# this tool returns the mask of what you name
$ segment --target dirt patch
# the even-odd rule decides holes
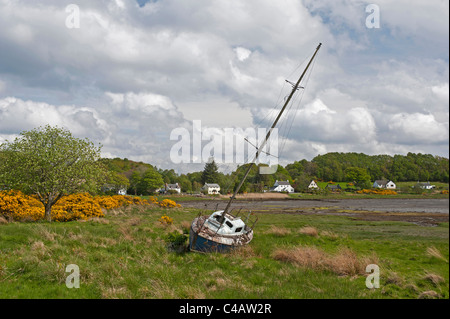
[[[240,194],[236,195],[236,199],[239,200],[278,200],[289,199],[289,198],[288,194],[280,193],[249,193],[245,194]],[[225,199],[229,199],[232,195],[221,195],[220,198]]]

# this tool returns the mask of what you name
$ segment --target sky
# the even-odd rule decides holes
[[[245,130],[268,128],[292,88],[285,80],[296,81],[319,43],[323,44],[290,108],[280,121],[278,136],[277,161],[283,165],[330,152],[356,152],[370,155],[422,153],[449,158],[449,0],[377,0],[372,2],[356,0],[154,0],[42,1],[0,0],[0,143],[13,140],[22,132],[47,124],[67,128],[76,137],[89,139],[102,145],[102,156],[127,158],[182,173],[202,170],[208,157],[213,135],[231,129],[235,137],[231,141],[223,139],[223,148],[235,153]],[[179,141],[191,143],[177,152],[187,154],[184,162],[177,161],[173,155]],[[228,163],[223,155],[225,171],[238,161],[234,156]],[[188,133],[188,141],[176,132]]]

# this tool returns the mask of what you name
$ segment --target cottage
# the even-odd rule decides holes
[[[290,193],[294,192],[294,188],[290,185],[289,181],[279,181],[277,180],[274,184],[274,185],[270,190],[270,191],[279,192],[286,192]]]
[[[101,187],[101,191],[107,193],[115,193],[119,195],[127,195],[127,189],[125,186],[121,186],[117,187],[118,186],[110,184],[106,184]]]
[[[178,193],[181,193],[181,188],[179,184],[178,183],[172,184],[167,184],[166,182],[165,187],[165,192],[172,191],[174,191]]]
[[[396,189],[396,185],[393,181],[381,180],[376,180],[373,185],[372,187],[375,188],[395,189]]]
[[[204,183],[206,184],[202,187],[202,191],[208,192],[206,193],[209,194],[219,194],[220,190],[220,186],[218,184],[214,183],[208,184],[210,183]]]
[[[425,183],[419,183],[418,181],[417,186],[423,189],[428,189],[426,190],[434,189],[435,187],[435,185],[431,185],[429,182]]]
[[[318,185],[317,184],[314,180],[312,180],[308,187],[308,189],[319,189]]]
[[[340,185],[338,183],[337,185],[333,184],[327,184],[327,186],[325,188],[331,191],[338,191],[342,189]]]

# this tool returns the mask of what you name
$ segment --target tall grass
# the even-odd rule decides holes
[[[411,224],[394,222],[369,222],[350,219],[344,216],[261,214],[254,230],[254,238],[250,244],[225,254],[203,254],[183,251],[177,252],[169,249],[166,240],[168,234],[189,229],[191,220],[199,213],[194,209],[175,209],[129,207],[125,209],[109,211],[104,218],[91,219],[83,222],[51,223],[46,222],[30,223],[9,222],[0,225],[0,298],[193,298],[393,298],[448,298],[448,223],[435,227],[424,227]],[[381,267],[381,288],[370,292],[365,285],[365,267],[373,262]],[[71,263],[80,267],[80,289],[69,289],[65,286],[66,268]],[[175,221],[170,225],[164,225],[159,221],[162,215],[169,215]]]
[[[347,248],[343,248],[333,254],[328,253],[318,247],[310,246],[300,246],[295,248],[283,249],[281,248],[276,250],[273,254],[273,258],[280,261],[292,263],[298,266],[318,271],[329,271],[341,275],[351,276],[358,275],[364,275],[368,264],[377,264],[379,259],[375,256],[367,257],[358,257],[354,251]]]

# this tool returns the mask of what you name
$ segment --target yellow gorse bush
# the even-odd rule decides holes
[[[104,217],[104,210],[108,210],[131,205],[152,205],[159,204],[159,206],[168,208],[181,206],[173,201],[166,199],[159,203],[156,198],[152,197],[148,199],[144,199],[137,197],[119,195],[109,196],[92,196],[87,193],[82,193],[63,196],[52,208],[52,220],[60,222],[82,219],[86,220],[93,217]],[[17,221],[34,221],[43,219],[45,214],[44,206],[36,197],[24,194],[19,191],[0,191],[0,216]]]
[[[181,207],[181,205],[176,203],[175,201],[169,199],[165,199],[157,204],[162,207],[167,208]]]
[[[89,218],[96,217],[104,217],[101,205],[96,201],[94,197],[86,193],[80,194],[74,194],[62,197],[52,208],[52,220],[61,222],[81,219],[85,220]]]
[[[392,190],[386,189],[365,189],[357,191],[358,194],[369,194],[386,195],[397,195],[397,192]]]
[[[44,218],[44,206],[38,200],[31,196],[24,195],[21,191],[0,191],[0,216],[11,218],[18,221],[29,220],[35,221]]]
[[[164,215],[158,220],[163,224],[169,225],[173,224],[173,218],[170,217],[166,215]]]

